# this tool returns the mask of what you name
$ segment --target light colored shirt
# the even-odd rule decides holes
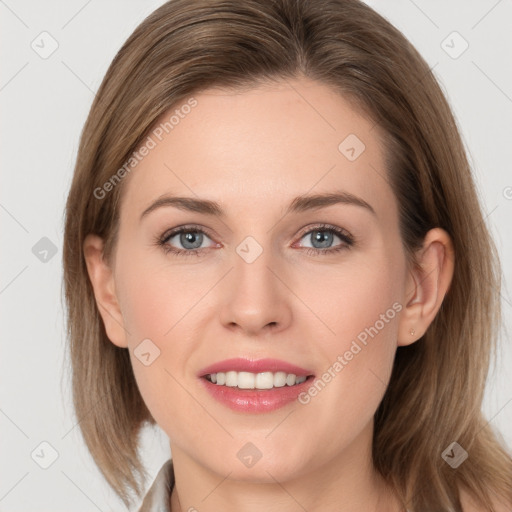
[[[171,492],[175,484],[173,462],[171,458],[164,463],[144,497],[138,512],[171,512],[169,501]]]

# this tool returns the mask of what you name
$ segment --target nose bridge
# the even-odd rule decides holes
[[[276,291],[275,277],[270,270],[274,264],[273,259],[270,234],[260,234],[255,236],[251,235],[246,236],[235,248],[235,254],[233,260],[234,267],[233,278],[237,289],[242,295],[247,294],[252,294],[256,300],[258,295],[266,295],[267,301]]]
[[[270,323],[275,324],[282,324],[288,316],[287,311],[289,306],[286,300],[285,294],[286,288],[275,275],[276,271],[273,267],[279,267],[273,254],[271,232],[257,235],[247,235],[235,248],[232,262],[234,267],[230,275],[229,283],[225,290],[226,296],[224,303],[223,322],[230,324],[236,323],[243,329],[254,331],[263,328]]]

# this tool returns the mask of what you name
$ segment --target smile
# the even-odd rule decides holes
[[[286,386],[292,386],[303,383],[308,376],[298,376],[292,373],[278,372],[262,372],[256,373],[241,371],[242,372],[231,371],[208,374],[205,378],[214,384],[221,386],[236,387],[240,389],[256,389],[265,390],[274,388],[278,388]]]

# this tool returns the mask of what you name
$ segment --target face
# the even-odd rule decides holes
[[[371,433],[373,417],[386,389],[397,345],[397,336],[406,290],[406,262],[399,231],[397,201],[388,183],[378,128],[327,86],[304,79],[259,87],[237,94],[214,88],[194,96],[198,104],[161,138],[125,180],[113,276],[124,328],[124,339],[112,340],[118,345],[128,347],[139,389],[152,415],[171,440],[171,446],[218,474],[231,474],[232,479],[270,481],[268,472],[281,481],[321,467],[340,454],[350,455],[352,448]],[[233,358],[278,360],[275,366],[237,366],[231,363],[231,371],[254,370],[237,377],[240,387],[258,382],[256,373],[267,373],[258,383],[268,383],[268,369],[277,387],[265,391],[241,389],[208,382],[203,376],[210,365]],[[162,198],[183,197],[214,202],[222,214],[187,209]],[[282,363],[298,366],[297,375],[308,378],[296,387],[279,385],[278,368],[291,373]],[[306,201],[305,196],[339,194],[336,201]],[[245,461],[262,455],[254,466]]]

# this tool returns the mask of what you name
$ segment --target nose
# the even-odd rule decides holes
[[[287,328],[292,318],[290,298],[292,294],[286,284],[286,271],[272,255],[270,250],[263,250],[253,261],[254,253],[249,257],[256,248],[248,243],[249,251],[243,252],[248,246],[240,245],[232,260],[233,267],[224,281],[222,293],[223,301],[220,315],[222,324],[228,329],[242,331],[247,335],[253,336],[268,331],[276,332]]]

